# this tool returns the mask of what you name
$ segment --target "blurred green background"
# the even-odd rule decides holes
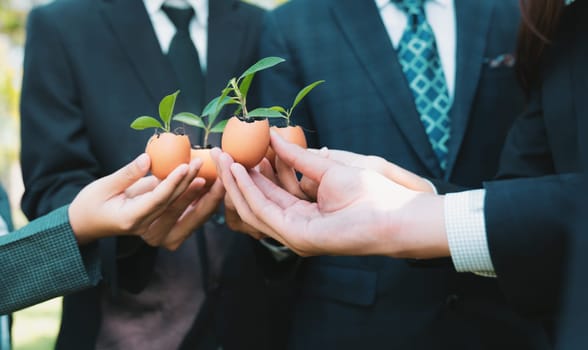
[[[24,42],[26,17],[31,8],[49,2],[48,0],[0,0],[0,182],[7,190],[11,201],[13,216],[17,228],[27,223],[26,219],[20,210],[20,198],[23,192],[23,188],[20,169],[18,162],[20,139],[18,106],[19,102],[22,73],[23,47]],[[14,313],[13,336],[14,350],[44,350],[53,349],[56,335],[58,331],[61,308],[61,298],[57,298]],[[287,0],[248,0],[250,2],[266,8],[271,8]]]

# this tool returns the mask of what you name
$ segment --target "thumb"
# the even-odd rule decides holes
[[[104,190],[113,193],[118,193],[122,192],[141,178],[147,174],[150,168],[150,157],[145,153],[143,153],[134,160],[115,172],[103,179]]]

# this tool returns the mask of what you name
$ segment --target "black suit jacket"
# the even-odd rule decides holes
[[[457,51],[455,97],[450,117],[452,130],[447,171],[442,173],[422,126],[395,52],[373,1],[295,0],[275,10],[267,16],[261,47],[261,56],[274,55],[285,57],[288,61],[260,75],[262,105],[290,104],[299,89],[313,81],[323,79],[327,81],[311,92],[295,112],[293,120],[305,128],[311,146],[322,146],[381,156],[423,176],[450,180],[464,186],[477,186],[495,174],[503,141],[514,117],[523,110],[523,99],[512,68],[505,64],[494,67],[489,63],[501,55],[514,53],[518,16],[517,1],[455,1],[457,23]],[[455,272],[452,266],[447,264],[424,268],[412,267],[404,261],[381,257],[317,257],[304,260],[299,273],[299,287],[289,341],[291,348],[330,348],[345,349],[393,347],[403,349],[455,349],[540,348],[548,346],[545,335],[538,323],[524,321],[506,303],[495,280]]]
[[[559,33],[546,55],[542,69],[542,83],[535,89],[527,112],[518,119],[509,135],[501,161],[500,174],[502,178],[520,178],[484,184],[487,191],[485,203],[486,226],[491,256],[501,285],[512,303],[520,310],[535,317],[551,317],[558,308],[561,290],[562,265],[567,257],[568,235],[572,230],[576,215],[586,215],[577,211],[577,197],[582,202],[582,169],[581,154],[588,141],[587,123],[588,111],[586,100],[588,93],[588,44],[587,37],[588,1],[578,0],[565,9]]]
[[[26,191],[22,203],[24,211],[31,220],[69,202],[84,185],[119,168],[143,151],[152,131],[134,131],[128,125],[139,115],[155,115],[160,98],[178,89],[177,82],[167,58],[162,53],[142,0],[60,0],[33,10],[28,19],[22,100],[22,163]],[[102,286],[65,298],[61,328],[57,344],[59,349],[92,349],[100,338],[99,345],[119,348],[164,349],[176,348],[194,323],[214,328],[225,349],[267,347],[269,335],[263,280],[257,269],[251,240],[227,229],[222,215],[218,214],[176,252],[159,251],[156,257],[151,248],[120,239],[100,241],[101,250],[110,254],[103,262],[107,279]],[[235,0],[214,0],[209,5],[207,70],[205,92],[207,101],[218,95],[230,77],[238,75],[256,60],[262,9]],[[187,110],[187,103],[180,94],[175,112]],[[104,286],[118,284],[122,286],[112,294]],[[187,127],[192,140],[198,140],[199,132]],[[210,143],[220,146],[217,133]],[[199,339],[196,331],[191,337]]]

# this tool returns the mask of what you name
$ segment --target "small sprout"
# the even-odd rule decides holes
[[[270,107],[270,109],[280,114],[280,116],[286,119],[286,126],[291,126],[291,117],[294,109],[308,93],[320,84],[324,82],[324,80],[320,80],[312,83],[300,90],[296,96],[292,105],[287,111],[284,107],[280,106],[276,106]]]
[[[178,90],[172,94],[166,96],[160,101],[159,108],[159,114],[160,120],[150,116],[141,116],[135,119],[130,125],[132,129],[139,130],[143,130],[148,128],[152,128],[161,129],[165,132],[170,132],[171,124],[171,120],[176,100],[180,90]],[[161,120],[163,124],[159,121]]]
[[[274,66],[285,61],[283,58],[277,57],[267,57],[260,60],[249,68],[237,78],[231,78],[223,90],[219,99],[224,101],[225,97],[229,99],[225,104],[237,104],[238,106],[235,115],[241,115],[241,118],[247,121],[257,117],[264,117],[266,118],[279,117],[283,116],[278,112],[269,108],[258,108],[251,111],[247,110],[246,101],[247,95],[253,78],[256,73]]]
[[[216,123],[215,122],[221,110],[226,104],[230,102],[230,98],[225,96],[223,99],[219,96],[210,101],[204,109],[201,116],[196,115],[188,112],[183,112],[179,113],[172,118],[174,120],[193,126],[201,128],[204,130],[204,135],[202,147],[206,148],[208,144],[208,140],[210,133],[222,133],[228,120],[223,120]]]

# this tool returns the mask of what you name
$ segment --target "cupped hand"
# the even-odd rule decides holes
[[[433,197],[396,184],[377,172],[343,164],[305,150],[272,135],[272,146],[282,161],[318,184],[316,194],[316,203],[301,199],[280,187],[255,170],[248,170],[233,162],[229,155],[222,153],[216,155],[221,177],[226,190],[242,220],[256,229],[277,240],[302,256],[329,254],[355,255],[424,256],[431,257],[445,254],[444,245],[444,232],[427,232],[432,227],[441,227],[443,222],[442,205],[438,198],[423,200],[423,196]],[[433,220],[423,227],[414,226],[414,231],[406,229],[415,222],[415,215],[421,208],[419,203],[429,206],[436,215],[432,215]],[[411,239],[409,232],[416,232],[417,236]],[[418,245],[424,240],[428,242],[426,246]]]
[[[142,154],[133,161],[111,175],[99,179],[86,186],[74,199],[70,205],[68,211],[71,226],[80,244],[104,237],[118,235],[143,235],[153,223],[189,188],[197,188],[203,186],[203,179],[194,179],[201,163],[197,161],[179,166],[165,179],[161,182],[152,176],[144,177],[148,172],[150,167],[150,159],[148,155]]]

